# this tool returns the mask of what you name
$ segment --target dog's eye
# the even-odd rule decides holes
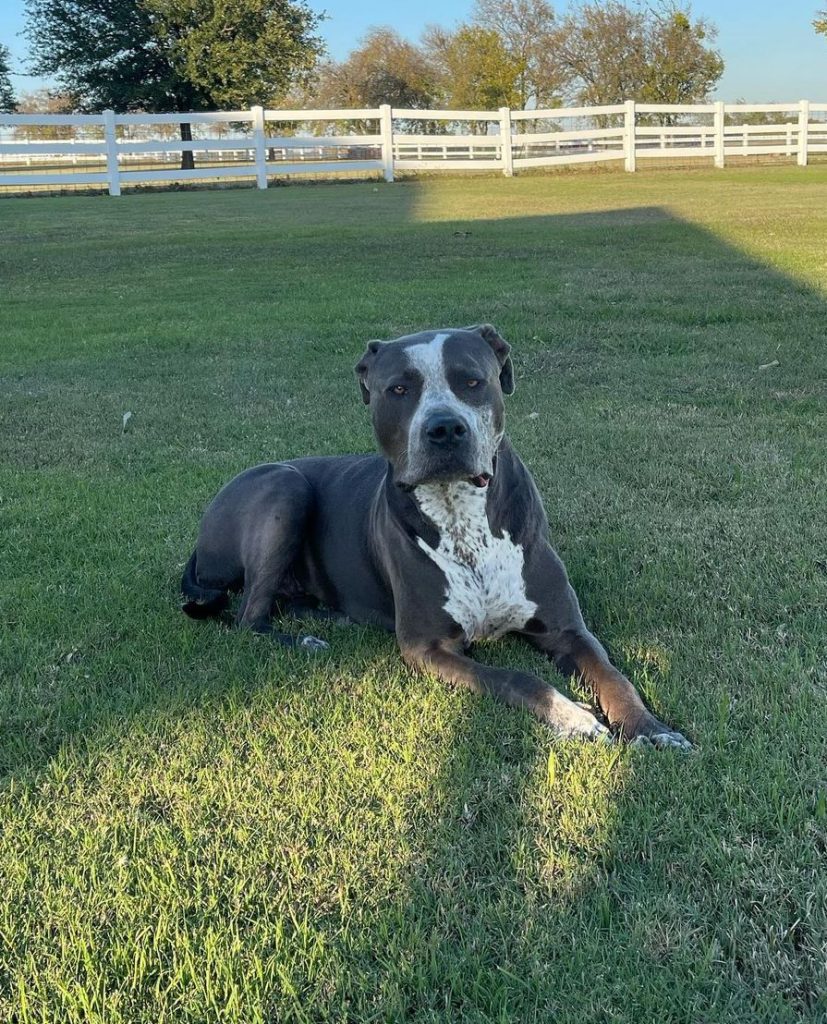
[[[393,395],[401,396],[407,394],[408,389],[406,386],[399,384],[390,387],[389,390]]]
[[[466,381],[466,386],[473,389],[479,386],[480,382],[478,379],[470,379]]]

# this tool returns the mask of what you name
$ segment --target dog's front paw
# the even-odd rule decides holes
[[[568,702],[564,708],[557,708],[557,713],[551,724],[560,739],[586,739],[606,743],[614,742],[611,733],[592,713],[586,705],[572,702]]]
[[[631,745],[641,747],[652,747],[659,749],[691,750],[694,746],[683,734],[670,728],[653,716],[647,714],[647,717],[638,722],[631,728],[622,727],[621,732]]]
[[[313,653],[317,653],[323,651],[328,650],[330,646],[326,641],[311,635],[306,635],[299,638],[299,646],[306,651]]]
[[[631,741],[631,745],[639,747],[653,746],[657,749],[668,749],[689,750],[693,749],[693,744],[679,732],[665,728],[663,731],[648,735],[638,735]]]

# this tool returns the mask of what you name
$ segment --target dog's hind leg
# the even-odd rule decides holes
[[[187,599],[181,609],[192,618],[201,619],[210,616],[217,616],[226,608],[229,602],[228,590],[230,585],[225,585],[215,588],[208,588],[201,585],[198,579],[197,568],[197,554],[195,550],[186,564],[181,583],[181,592]]]
[[[257,633],[265,635],[283,645],[291,647],[300,647],[311,651],[324,650],[330,646],[324,641],[311,635],[293,635],[278,631],[272,620],[272,614],[275,597],[271,580],[267,578],[260,578],[255,580],[249,588],[245,587],[245,591],[237,619],[238,627],[248,628]]]
[[[324,649],[329,645],[313,636],[294,636],[278,631],[272,621],[278,598],[303,543],[306,521],[312,505],[313,497],[311,487],[301,475],[286,469],[279,486],[259,496],[260,508],[247,509],[257,526],[245,538],[243,555],[244,567],[244,590],[237,618],[238,625],[269,637],[287,646],[316,650]]]

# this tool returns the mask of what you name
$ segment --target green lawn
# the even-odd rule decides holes
[[[0,200],[0,1021],[12,1023],[377,1022],[801,1022],[827,1017],[827,167],[783,167],[460,179],[191,193]],[[259,460],[370,449],[372,432],[351,371],[368,338],[490,319],[513,344],[519,389],[508,405],[510,434],[539,481],[553,530],[589,622],[658,713],[698,743],[691,755],[556,742],[533,719],[404,670],[390,636],[368,629],[313,625],[332,650],[314,659],[179,613],[177,583],[204,506],[224,480]],[[537,654],[511,641],[489,645],[479,656],[556,676]]]

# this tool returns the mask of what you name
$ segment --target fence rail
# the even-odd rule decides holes
[[[429,110],[382,107],[320,110],[275,110],[255,106],[247,110],[161,114],[116,114],[111,111],[90,115],[0,114],[0,188],[89,185],[106,185],[111,195],[120,195],[122,184],[214,178],[253,178],[263,190],[272,176],[376,171],[392,182],[396,171],[437,170],[499,170],[508,176],[523,168],[623,160],[626,171],[635,172],[638,158],[712,159],[715,166],[724,167],[727,158],[773,154],[794,158],[805,167],[811,154],[827,152],[827,104],[802,100],[791,103],[753,104],[626,104],[529,110]],[[193,154],[193,169],[163,166],[181,162],[183,152]],[[188,124],[192,138],[170,138]]]

